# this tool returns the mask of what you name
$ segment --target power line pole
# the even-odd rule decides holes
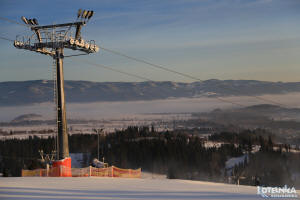
[[[64,53],[64,48],[81,51],[86,54],[98,52],[99,48],[93,40],[89,41],[84,41],[81,35],[82,26],[86,25],[86,24],[93,15],[95,13],[92,11],[78,9],[77,18],[76,22],[60,24],[56,24],[43,26],[39,26],[37,19],[28,19],[24,17],[21,18],[26,25],[26,26],[30,27],[34,34],[30,36],[17,37],[13,44],[16,48],[28,50],[51,56],[55,60],[56,66],[56,87],[55,89],[57,117],[57,151],[56,158],[58,167],[60,164],[71,168],[71,159],[69,156],[69,150],[67,126],[65,102],[64,81],[63,65]],[[75,35],[72,34],[72,28],[75,28]],[[67,158],[67,164],[64,163]]]
[[[100,160],[99,145],[99,139],[101,132],[102,134],[103,129],[94,129],[94,131],[97,135],[97,156],[99,162]]]

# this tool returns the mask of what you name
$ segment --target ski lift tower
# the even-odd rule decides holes
[[[65,104],[64,81],[63,68],[64,48],[82,52],[81,54],[70,55],[73,56],[83,55],[98,52],[99,48],[93,40],[89,41],[84,40],[81,35],[81,30],[95,13],[95,12],[79,9],[77,15],[77,19],[75,22],[40,26],[36,18],[29,19],[22,17],[23,22],[34,32],[31,36],[22,36],[21,39],[18,35],[14,42],[14,46],[19,49],[24,49],[51,56],[56,64],[55,77],[54,81],[55,85],[54,90],[57,114],[57,130],[56,161],[53,162],[53,167],[64,167],[71,168],[71,159],[69,155],[68,135]],[[65,172],[60,172],[60,176],[71,176],[71,170],[65,170]],[[76,34],[71,34],[73,29]]]

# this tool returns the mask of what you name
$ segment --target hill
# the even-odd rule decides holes
[[[250,80],[220,80],[213,79],[200,82],[187,83],[164,81],[166,82],[100,82],[78,81],[65,81],[66,98],[68,102],[79,103],[84,103],[104,101],[125,101],[148,100],[152,100],[174,98],[180,98],[184,97],[189,98],[205,96],[205,97],[226,96],[260,95],[269,94],[283,94],[293,92],[300,92],[300,82],[289,82],[285,83],[281,82],[270,82]],[[7,82],[0,82],[0,106],[4,106],[25,105],[53,101],[53,81],[43,80],[33,80],[31,81]]]

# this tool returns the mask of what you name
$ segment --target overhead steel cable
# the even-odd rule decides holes
[[[31,27],[31,26],[26,24],[20,23],[16,21],[2,17],[0,17],[0,20],[8,21],[8,22],[17,24],[23,26],[27,27]]]
[[[128,55],[117,51],[106,48],[100,46],[99,48],[105,51],[124,57],[128,59],[134,60],[134,61],[146,64],[156,68],[164,70],[170,72],[186,77],[197,81],[203,82],[205,81],[198,78],[185,73],[180,72],[170,69],[167,67],[160,65],[155,64],[145,60],[131,56]],[[245,96],[253,97],[254,98],[267,102],[277,105],[288,107],[288,106],[278,102],[264,98],[259,96],[246,94]],[[240,90],[232,88],[225,87],[221,85],[218,86],[226,90],[230,90],[236,92],[240,92]]]
[[[14,40],[9,39],[5,37],[0,36],[0,40],[1,39],[9,41],[14,42]]]
[[[63,57],[65,58],[72,57],[84,55],[90,55],[86,53],[82,53],[84,54],[79,54],[67,55]]]
[[[168,68],[161,65],[154,64],[149,62],[142,59],[136,58],[117,51],[105,48],[100,46],[99,48],[105,51],[110,52],[117,55],[139,62],[149,65],[153,67],[157,68],[170,72],[186,77],[190,78],[191,79],[197,80],[201,82],[203,82],[204,81],[196,77],[192,76],[191,75],[176,71]]]
[[[116,69],[109,66],[107,66],[105,65],[92,63],[88,61],[85,61],[80,63],[86,64],[86,63],[90,65],[106,69],[112,71],[127,75],[132,77],[139,78],[139,79],[151,82],[157,82],[155,81],[142,76],[126,72],[119,70]],[[212,97],[218,99],[220,101],[231,104],[242,107],[246,107],[245,105],[228,100],[224,100],[226,99],[219,97],[215,96],[217,97]]]
[[[112,67],[100,64],[91,63],[90,61],[85,61],[80,63],[86,64],[86,63],[93,66],[99,67],[112,71],[127,75],[133,77],[143,80],[151,82],[156,82],[152,80],[142,76],[135,74],[127,72],[113,68]]]

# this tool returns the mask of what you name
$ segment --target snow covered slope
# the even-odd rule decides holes
[[[120,199],[124,200],[151,199],[160,200],[175,199],[179,199],[183,200],[188,199],[207,199],[211,200],[220,199],[261,199],[256,193],[257,192],[256,187],[246,186],[241,186],[195,181],[160,179],[139,179],[105,178],[90,177],[84,178],[71,178],[21,177],[15,177],[13,178],[0,178],[0,199],[40,199],[44,200],[63,199],[111,199],[116,200]]]

